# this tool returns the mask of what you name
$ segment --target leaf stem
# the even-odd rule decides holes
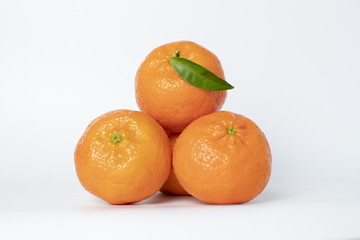
[[[179,57],[180,55],[180,51],[178,50],[175,51],[175,56],[173,57]]]

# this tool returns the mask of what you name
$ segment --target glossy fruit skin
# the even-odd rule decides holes
[[[173,167],[171,167],[171,171],[169,176],[168,178],[160,190],[162,192],[165,194],[169,195],[173,195],[186,196],[190,195],[189,193],[185,191],[178,181],[174,173]],[[171,147],[171,149],[173,149],[177,138],[179,137],[179,134],[169,133],[168,134],[169,138]]]
[[[269,145],[264,134],[253,121],[241,115],[225,111],[221,111],[204,116],[191,123],[181,134],[176,142],[173,154],[173,165],[175,173],[180,183],[186,191],[195,197],[205,202],[217,204],[231,204],[244,203],[254,199],[257,195],[261,193],[266,186],[270,178],[272,158]],[[231,125],[235,130],[235,134],[231,134],[227,131]]]
[[[163,128],[153,119],[148,115],[142,112],[126,110],[117,110],[107,113],[99,117],[92,121],[80,139],[77,145],[74,156],[77,175],[81,183],[86,190],[111,204],[124,204],[137,202],[145,199],[151,196],[159,190],[170,174],[171,160],[171,152],[169,140]],[[113,135],[121,135],[120,142],[115,143],[113,139]]]
[[[198,44],[188,41],[180,41],[166,44],[154,49],[146,58],[139,68],[137,72],[135,80],[136,100],[138,105],[141,110],[149,114],[163,126],[166,131],[171,132],[179,133],[190,123],[201,116],[220,110],[227,96],[227,91],[213,91],[203,90],[188,83],[179,76],[168,61],[175,55],[176,50],[180,51],[179,57],[185,58],[203,66],[214,73],[219,77],[225,79],[224,73],[219,59],[211,52]]]

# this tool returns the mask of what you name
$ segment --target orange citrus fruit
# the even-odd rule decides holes
[[[179,50],[179,57],[185,58],[203,66],[219,77],[225,79],[222,67],[218,58],[211,52],[205,48],[195,43],[188,41],[180,41],[166,44],[154,49],[146,58],[137,71],[135,82],[136,98],[137,103],[140,109],[150,115],[162,125],[166,131],[179,133],[190,123],[201,116],[220,110],[227,96],[227,91],[210,91],[201,89],[190,84],[181,78],[173,68],[169,61],[175,54]]]
[[[151,196],[158,191],[169,176],[171,165],[171,151],[168,137],[162,127],[152,118],[148,115],[142,112],[126,110],[116,110],[105,114],[92,121],[80,139],[77,145],[74,156],[77,175],[84,188],[96,196],[112,204],[122,204],[138,202]]]
[[[263,191],[268,182],[270,176],[272,160],[269,145],[263,133],[255,123],[249,119],[241,115],[225,111],[221,111],[204,116],[194,121],[184,130],[176,141],[173,156],[173,165],[175,174],[183,188],[193,196],[205,202],[219,204],[227,204],[242,203],[250,201]]]
[[[160,190],[162,192],[169,195],[184,195],[182,196],[191,195],[185,191],[180,184],[175,176],[173,168],[171,168],[170,176],[168,178]],[[168,134],[170,142],[171,148],[172,149],[173,149],[177,138],[178,138],[179,134],[170,134],[172,133]]]

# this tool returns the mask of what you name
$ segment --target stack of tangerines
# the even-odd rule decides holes
[[[92,121],[79,141],[75,151],[75,164],[78,177],[85,189],[96,196],[112,204],[124,204],[137,202],[145,199],[160,191],[166,194],[179,195],[191,195],[205,202],[219,204],[243,203],[251,200],[263,191],[269,179],[271,170],[271,155],[268,143],[263,133],[255,123],[242,115],[220,110],[227,96],[227,90],[233,87],[224,80],[224,74],[219,60],[213,53],[198,44],[187,41],[181,41],[166,44],[155,49],[149,54],[139,68],[135,78],[136,99],[141,112],[129,110],[116,110],[105,114]]]

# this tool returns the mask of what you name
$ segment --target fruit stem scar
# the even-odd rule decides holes
[[[230,124],[230,126],[227,131],[228,131],[228,133],[233,135],[234,134],[236,133],[236,129],[234,129]]]
[[[120,143],[121,137],[121,135],[119,134],[114,134],[112,138],[111,139],[116,145],[119,141]]]

